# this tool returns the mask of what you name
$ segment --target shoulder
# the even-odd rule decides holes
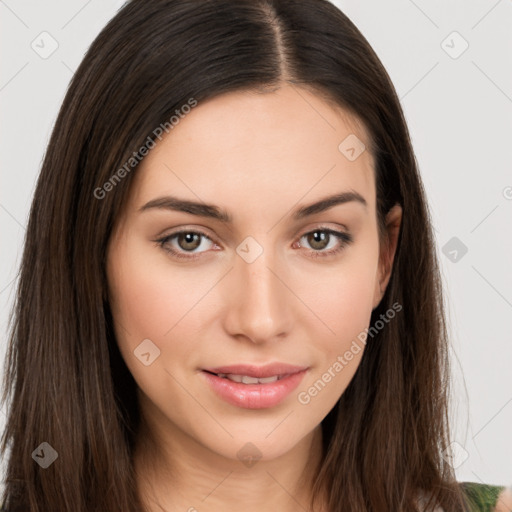
[[[467,500],[471,510],[486,512],[493,512],[498,504],[498,499],[501,493],[505,490],[505,486],[482,483],[470,482],[460,482],[460,486],[463,493]],[[496,508],[497,511],[507,509],[500,508]]]

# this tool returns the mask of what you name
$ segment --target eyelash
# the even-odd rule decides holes
[[[314,250],[310,250],[310,256],[314,258],[321,257],[330,257],[340,252],[353,241],[353,236],[347,233],[339,232],[329,228],[321,227],[307,232],[302,235],[299,240],[308,235],[318,232],[326,233],[335,237],[341,242],[336,248],[326,251]],[[213,242],[211,238],[203,232],[194,230],[183,230],[171,234],[156,240],[154,240],[157,246],[179,259],[192,260],[197,259],[203,253],[183,253],[175,250],[166,245],[168,242],[181,234],[195,234],[203,237]]]

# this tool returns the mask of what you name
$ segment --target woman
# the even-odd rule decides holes
[[[125,5],[95,40],[73,78],[56,123],[38,181],[28,227],[4,383],[10,402],[2,450],[10,446],[4,500],[6,511],[84,511],[257,510],[366,511],[469,510],[472,484],[458,485],[449,458],[447,343],[440,282],[427,204],[403,114],[390,79],[366,40],[344,14],[327,1],[237,1],[133,0]]]

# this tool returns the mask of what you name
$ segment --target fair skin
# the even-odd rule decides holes
[[[512,486],[504,489],[500,494],[498,498],[496,506],[493,512],[512,512]]]
[[[372,310],[379,304],[390,277],[402,212],[396,205],[387,216],[388,243],[378,243],[374,160],[368,149],[351,162],[337,147],[351,133],[369,146],[368,136],[352,117],[304,89],[284,85],[274,92],[232,92],[197,105],[144,159],[137,170],[128,200],[108,246],[107,269],[111,304],[120,351],[138,386],[138,397],[144,422],[137,444],[135,463],[139,489],[149,510],[217,512],[274,510],[294,512],[307,505],[315,463],[319,461],[322,437],[320,423],[336,403],[354,375],[364,351],[364,343],[357,342],[362,347],[308,404],[299,402],[298,394],[311,388],[369,325]],[[308,368],[298,387],[275,406],[251,409],[229,404],[212,390],[205,379],[204,368],[243,363],[259,366],[279,361]],[[140,209],[150,201],[170,195],[191,201],[215,205],[232,216],[232,222],[159,207]],[[292,215],[297,209],[346,190],[359,193],[367,205],[351,200],[297,220]],[[133,352],[148,338],[161,352],[148,367]],[[207,237],[170,239],[162,246],[155,242],[180,230],[201,231]],[[352,235],[353,241],[346,244],[334,235],[315,238],[308,233],[329,229]],[[258,462],[248,465],[237,455],[240,450],[260,455]],[[263,252],[250,262],[236,250],[241,247],[251,256]],[[341,251],[322,257],[314,256],[340,247]],[[165,249],[172,249],[190,259],[175,257]]]

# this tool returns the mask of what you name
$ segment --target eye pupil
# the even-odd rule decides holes
[[[314,231],[308,235],[308,242],[313,248],[318,249],[322,249],[326,247],[329,238],[329,234],[325,232],[319,231]]]
[[[200,235],[196,233],[182,233],[178,235],[178,243],[180,247],[185,250],[189,250],[196,249],[200,244]],[[181,244],[184,239],[185,241],[185,245]],[[186,244],[191,244],[191,246]]]

